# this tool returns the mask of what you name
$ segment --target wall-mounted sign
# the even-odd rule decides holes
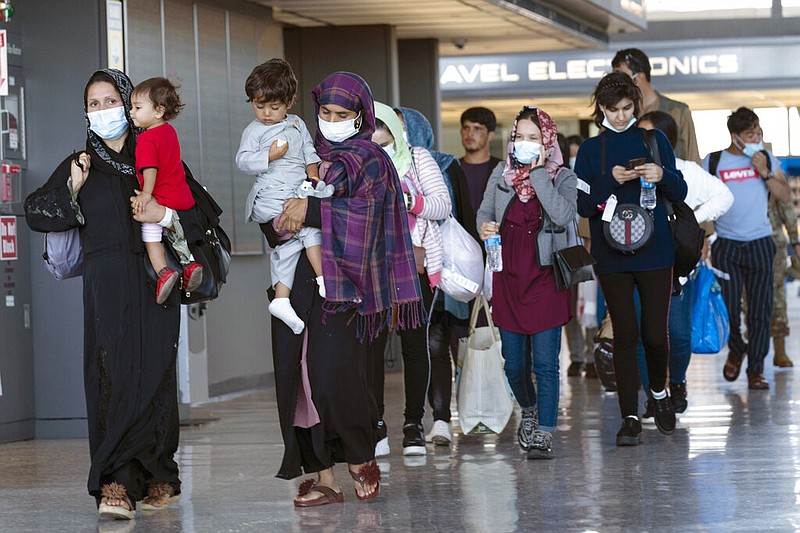
[[[123,11],[122,0],[106,0],[106,7],[107,40],[108,52],[108,67],[120,70],[124,72],[125,68],[124,53]]]
[[[0,30],[0,96],[7,96],[9,93],[9,74],[7,56],[8,58],[8,49],[7,30]]]
[[[461,56],[440,58],[440,87],[443,97],[484,97],[563,95],[588,95],[601,77],[612,70],[611,61],[616,52],[615,50],[584,50],[496,56]],[[729,88],[733,82],[739,87],[792,87],[796,85],[797,72],[792,73],[783,58],[800,56],[800,41],[786,44],[767,45],[695,47],[641,47],[649,55],[654,86],[659,90],[670,92],[685,90],[719,90],[720,85]],[[619,49],[630,46],[619,44]]]
[[[17,231],[16,224],[17,218],[14,216],[2,216],[0,219],[0,260],[18,260],[17,247]]]

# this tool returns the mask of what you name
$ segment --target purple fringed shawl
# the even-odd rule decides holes
[[[386,327],[394,329],[412,329],[425,322],[425,316],[400,183],[392,162],[383,149],[370,139],[375,129],[374,104],[370,88],[360,76],[347,72],[336,72],[326,77],[312,92],[318,122],[320,105],[335,104],[349,110],[360,112],[360,130],[352,137],[342,142],[330,142],[316,129],[315,146],[320,159],[332,163],[323,179],[336,188],[332,198],[321,200],[322,267],[327,293],[324,308],[327,313],[356,309],[358,316],[357,333],[360,340],[372,340]]]

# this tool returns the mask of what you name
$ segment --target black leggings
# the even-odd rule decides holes
[[[622,417],[638,414],[638,393],[640,386],[636,350],[639,333],[634,303],[634,287],[638,288],[641,301],[641,334],[645,352],[650,388],[657,391],[663,390],[666,382],[669,357],[669,348],[667,328],[669,307],[672,289],[672,268],[663,268],[655,270],[599,274],[598,278],[614,328],[613,358],[617,381],[619,403]]]
[[[430,361],[428,349],[428,324],[426,323],[412,330],[399,331],[398,335],[401,341],[402,350],[405,394],[405,410],[404,415],[406,421],[421,422],[424,415],[424,405],[430,377]],[[368,379],[377,403],[380,418],[383,419],[384,409],[384,354],[388,338],[388,334],[384,332],[368,347]],[[433,296],[427,275],[421,274],[419,278],[426,312],[430,311]]]

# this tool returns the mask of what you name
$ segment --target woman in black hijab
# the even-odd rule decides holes
[[[176,360],[179,326],[179,291],[174,291],[164,305],[157,305],[145,273],[139,224],[133,220],[129,202],[138,184],[135,171],[134,155],[137,132],[129,116],[132,83],[124,73],[109,68],[95,72],[87,82],[84,97],[88,128],[85,152],[65,158],[42,187],[29,196],[25,205],[27,222],[34,231],[64,231],[78,226],[84,256],[83,287],[84,326],[84,377],[91,462],[87,491],[96,498],[100,515],[129,520],[134,517],[136,502],[143,500],[143,508],[157,509],[177,500],[181,490],[177,464],[173,457],[178,445],[179,421],[177,402]],[[187,233],[195,237],[198,229],[189,216]]]

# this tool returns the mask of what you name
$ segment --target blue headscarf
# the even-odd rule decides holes
[[[433,130],[429,121],[422,113],[415,109],[406,107],[400,107],[406,126],[409,146],[419,146],[427,149],[432,156],[443,173],[456,159],[454,155],[433,150],[434,138]]]

